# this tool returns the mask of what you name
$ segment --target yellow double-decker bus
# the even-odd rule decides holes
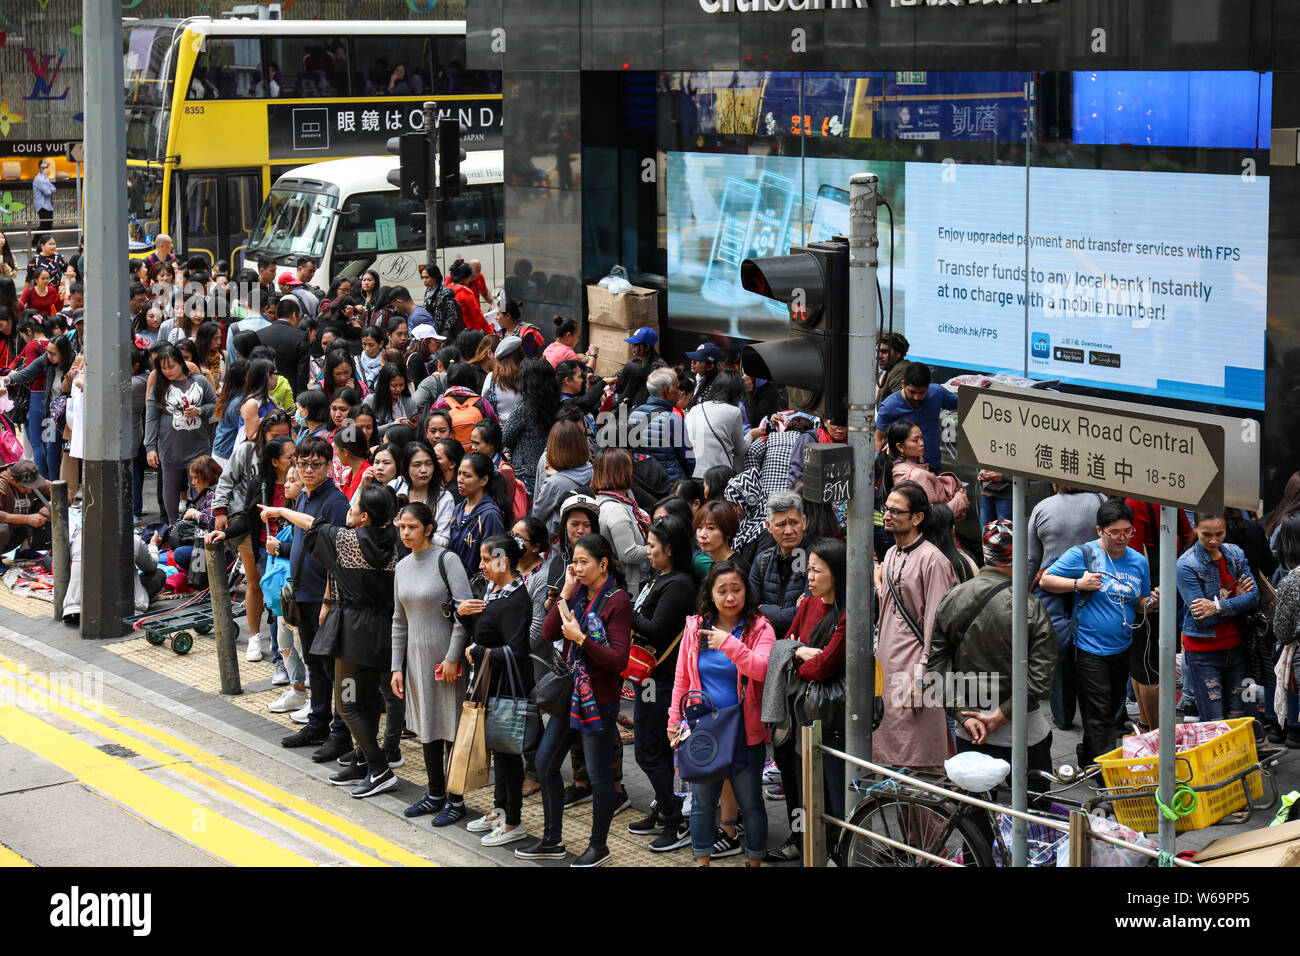
[[[469,128],[465,149],[501,149],[500,73],[465,69],[465,21],[297,21],[194,18],[180,20],[136,20],[123,23],[130,254],[141,258],[154,248],[156,235],[171,235],[178,254],[225,261],[237,269],[264,198],[280,174],[310,161],[385,154],[387,139],[422,127],[422,103],[434,98],[441,112]]]

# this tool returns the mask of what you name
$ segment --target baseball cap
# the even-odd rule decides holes
[[[501,359],[522,347],[523,341],[520,336],[512,335],[502,338],[495,350],[494,355],[496,359]]]
[[[655,329],[648,327],[640,327],[631,336],[624,339],[625,342],[640,345],[657,345],[658,335]]]
[[[722,351],[716,344],[709,342],[702,343],[697,350],[685,353],[687,359],[693,361],[701,361],[715,364],[722,359],[723,355]]]
[[[284,286],[288,287],[301,285],[301,281],[299,280],[294,272],[286,271],[279,274],[276,281],[278,286]]]
[[[418,341],[421,340],[434,339],[440,341],[445,341],[445,336],[438,334],[432,325],[428,323],[422,323],[411,330],[410,334],[411,338]]]

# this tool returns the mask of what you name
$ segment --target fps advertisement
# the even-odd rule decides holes
[[[1246,408],[1263,408],[1269,184],[1267,177],[1044,167],[1026,171],[1022,167],[942,163],[872,163],[895,213],[893,327],[908,336],[913,360],[975,371],[1009,373],[1088,386]],[[784,253],[792,246],[847,232],[847,183],[861,161],[689,153],[669,153],[669,312],[674,326],[752,338],[780,338],[788,324],[779,304],[745,292],[738,283],[742,259]],[[890,309],[888,212],[880,210],[880,280],[888,326]]]

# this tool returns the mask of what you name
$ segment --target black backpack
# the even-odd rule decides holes
[[[652,513],[656,502],[669,495],[672,489],[672,482],[658,460],[651,455],[640,453],[633,453],[633,496],[642,509]]]

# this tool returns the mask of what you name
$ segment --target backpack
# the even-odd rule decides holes
[[[443,396],[452,421],[453,437],[462,444],[466,452],[471,451],[471,439],[474,426],[485,418],[483,399],[479,396],[467,396],[463,399],[447,391]]]
[[[641,453],[633,453],[633,497],[644,510],[652,512],[656,502],[669,495],[673,484],[660,462],[652,455]]]
[[[461,308],[452,291],[444,285],[440,285],[434,294],[432,304],[426,307],[431,313],[435,330],[449,341],[453,340],[465,328]]]
[[[545,347],[545,340],[540,330],[531,324],[521,322],[514,333],[522,339],[525,357],[532,357],[541,353]]]

